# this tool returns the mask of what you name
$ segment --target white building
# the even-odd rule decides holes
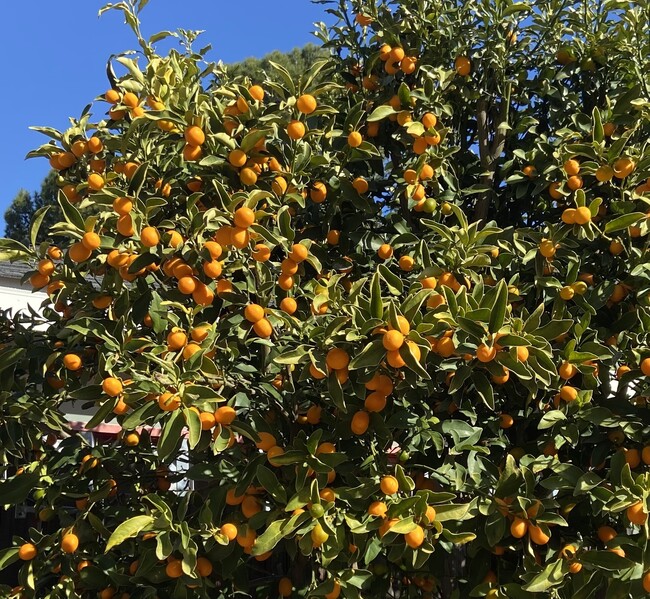
[[[46,293],[40,291],[34,292],[28,282],[24,285],[21,284],[22,277],[30,270],[28,266],[23,263],[13,263],[0,261],[0,311],[10,310],[12,315],[19,311],[27,310],[30,305],[37,312],[41,313],[41,305],[47,297]]]

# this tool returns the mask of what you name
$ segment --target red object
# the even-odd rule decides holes
[[[117,424],[109,424],[103,423],[93,428],[89,429],[85,428],[86,422],[70,421],[69,425],[72,430],[92,432],[98,439],[112,440],[123,430],[121,426]],[[161,433],[160,427],[146,429],[149,435],[153,438],[159,437]],[[143,427],[136,429],[140,433],[143,429]]]

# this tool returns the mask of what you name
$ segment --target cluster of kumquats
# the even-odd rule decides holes
[[[17,324],[0,352],[0,372],[12,372],[12,412],[7,412],[1,490],[15,503],[33,500],[41,524],[0,554],[0,566],[22,561],[18,585],[0,596],[133,598],[214,597],[384,597],[568,597],[608,589],[613,598],[650,592],[647,546],[650,487],[650,294],[647,247],[650,195],[649,116],[626,90],[607,87],[598,103],[573,107],[575,86],[600,87],[600,70],[573,57],[586,52],[578,33],[571,53],[552,25],[568,14],[531,16],[526,3],[502,12],[474,1],[461,8],[445,0],[424,10],[419,0],[389,3],[341,0],[333,13],[341,22],[323,40],[337,51],[295,81],[278,65],[261,82],[231,78],[220,64],[199,70],[197,55],[175,51],[161,58],[145,39],[147,65],[120,56],[125,71],[96,102],[107,114],[92,124],[88,113],[33,154],[47,157],[58,172],[63,220],[50,231],[51,241],[29,249],[4,240],[2,249],[33,262],[32,287],[45,292],[46,331],[21,332]],[[60,409],[71,400],[91,410],[90,426],[118,425],[117,440],[89,447],[78,434],[69,436]],[[518,109],[505,114],[507,129],[477,89],[490,89],[500,72]],[[474,52],[471,10],[504,34],[493,55]],[[534,52],[535,68],[527,68],[533,36],[545,31],[554,49]],[[138,23],[134,3],[113,6]],[[488,201],[488,219],[478,223],[472,214]],[[20,421],[24,437],[18,443],[9,431]],[[485,140],[481,128],[498,126]]]

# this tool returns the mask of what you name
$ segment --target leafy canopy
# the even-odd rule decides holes
[[[648,204],[650,200],[649,9],[646,2],[483,2],[342,0],[325,5],[337,23],[316,30],[328,55],[295,78],[277,63],[262,81],[230,76],[224,66],[206,63],[192,32],[177,32],[182,48],[159,57],[150,41],[141,38],[136,4],[116,3],[138,37],[141,55],[119,54],[109,63],[110,88],[65,131],[43,130],[52,140],[35,151],[59,171],[61,219],[49,232],[66,240],[57,247],[38,240],[38,217],[27,245],[3,239],[2,255],[34,264],[33,286],[47,291],[45,332],[33,330],[17,319],[4,325],[8,339],[0,353],[0,430],[4,502],[34,501],[42,524],[0,555],[0,565],[22,560],[18,593],[27,597],[231,597],[235,595],[314,597],[641,597],[650,587],[647,514],[650,491]],[[68,435],[62,411],[69,400],[91,411],[90,428],[109,422],[121,430],[115,441],[91,447],[77,434]]]

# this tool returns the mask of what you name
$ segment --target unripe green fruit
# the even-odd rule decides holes
[[[431,213],[433,213],[437,208],[437,201],[433,198],[427,198],[424,203],[424,212]]]

